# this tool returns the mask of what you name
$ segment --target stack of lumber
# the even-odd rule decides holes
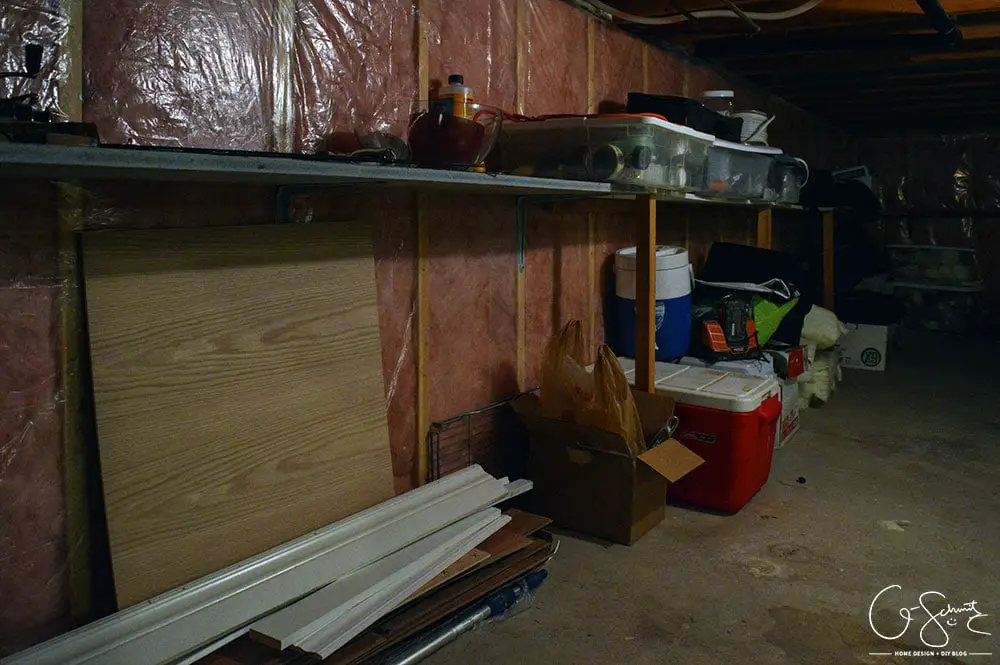
[[[377,662],[393,650],[425,634],[501,589],[544,567],[555,552],[552,537],[543,530],[552,520],[514,509],[504,512],[509,522],[418,591],[403,606],[374,623],[371,627],[322,660],[323,665],[357,665]],[[316,654],[294,649],[279,652],[274,649],[281,646],[252,628],[250,638],[241,638],[199,661],[196,665],[296,665],[316,662]]]
[[[419,593],[429,598],[451,587],[424,592],[425,585],[436,585],[440,574],[457,574],[453,566],[477,548],[489,553],[510,548],[489,538],[515,519],[491,507],[530,487],[530,483],[497,479],[474,466],[363,511],[273,549],[5,659],[2,665],[164,665],[170,663],[191,663],[244,636],[250,627],[255,635],[282,649],[288,645],[325,658]]]
[[[278,649],[292,647],[325,658],[380,618],[403,603],[409,596],[510,520],[494,508],[479,512],[399,550],[332,583],[301,600],[250,625],[250,633],[254,638]]]
[[[384,652],[415,637],[514,581],[545,566],[555,551],[551,536],[541,531],[552,520],[514,510],[506,512],[512,521],[476,549],[487,553],[487,558],[420,597],[414,599],[401,609],[377,623],[369,630],[323,661],[325,665],[358,665],[376,660]]]

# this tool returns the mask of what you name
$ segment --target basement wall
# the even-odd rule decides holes
[[[629,90],[697,96],[704,88],[735,88],[739,105],[776,113],[771,142],[819,167],[853,165],[851,142],[799,109],[737,81],[727,81],[709,67],[657,49],[558,0],[376,0],[176,0],[120,3],[114,0],[21,0],[0,6],[0,68],[18,69],[24,40],[46,46],[44,74],[34,82],[3,81],[3,94],[32,92],[68,118],[96,123],[106,143],[271,151],[308,151],[356,146],[355,131],[402,127],[411,102],[452,72],[463,73],[481,101],[527,115],[621,109]],[[268,188],[206,184],[80,183],[76,186],[33,181],[0,183],[0,567],[0,655],[19,650],[110,610],[100,503],[75,233],[85,230],[273,223],[275,192]],[[536,386],[541,350],[549,336],[573,316],[584,320],[593,350],[603,341],[603,295],[608,289],[612,252],[634,242],[634,216],[628,202],[580,202],[528,207],[525,268],[519,273],[515,201],[509,197],[432,196],[401,192],[335,190],[301,199],[294,210],[297,221],[372,220],[391,451],[398,492],[417,483],[417,452],[429,424]],[[697,265],[715,240],[753,242],[756,220],[752,211],[661,205],[660,241],[689,246]]]
[[[878,177],[881,197],[887,212],[881,231],[886,244],[905,243],[973,248],[989,301],[994,306],[1000,303],[1000,195],[1000,135],[948,135],[877,139],[858,142],[859,163],[868,165]],[[919,211],[920,217],[906,218],[897,215],[909,211]]]

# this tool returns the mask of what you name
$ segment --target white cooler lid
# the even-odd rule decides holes
[[[780,385],[774,378],[743,375],[727,371],[657,362],[655,366],[655,385],[658,391],[672,396],[678,403],[736,413],[747,413],[755,411],[764,401],[780,393]],[[634,384],[634,360],[627,358],[618,358],[630,383]]]
[[[658,245],[656,249],[656,270],[669,270],[679,268],[687,268],[689,264],[688,251],[683,247]],[[631,246],[617,251],[615,255],[615,267],[619,269],[635,271],[637,263],[637,247]]]

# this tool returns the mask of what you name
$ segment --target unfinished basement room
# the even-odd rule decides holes
[[[988,665],[1000,659],[1000,270],[1000,0],[11,0],[0,3],[0,665]]]

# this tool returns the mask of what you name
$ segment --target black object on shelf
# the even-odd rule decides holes
[[[627,99],[627,113],[650,113],[662,116],[671,122],[687,126],[695,130],[711,134],[720,139],[735,142],[740,142],[743,122],[742,118],[731,118],[720,114],[707,108],[697,100],[678,96],[656,95],[634,92],[629,92]]]
[[[808,279],[795,257],[781,252],[731,243],[715,242],[711,247],[700,276],[705,282],[745,282],[761,284],[775,278],[781,279],[797,288],[801,292],[798,304],[787,314],[772,337],[774,341],[795,345],[799,343],[805,317],[818,297],[808,287]]]
[[[837,313],[839,318],[846,322],[860,324],[889,326],[900,323],[904,315],[904,307],[898,298],[892,295],[868,292],[856,291],[844,294],[837,294]]]
[[[877,196],[862,182],[854,180],[840,182],[834,179],[831,172],[824,170],[814,171],[800,194],[800,204],[805,207],[829,207],[850,208],[858,220],[864,222],[875,222],[883,215],[882,205]]]

